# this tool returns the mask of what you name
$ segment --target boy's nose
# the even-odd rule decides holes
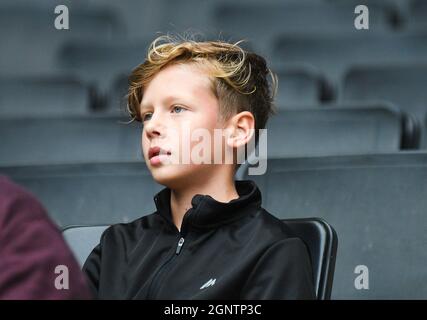
[[[149,138],[161,136],[163,133],[163,128],[164,126],[160,118],[153,115],[151,119],[144,124],[144,128],[146,133]]]

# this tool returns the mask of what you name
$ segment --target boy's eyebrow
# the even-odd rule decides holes
[[[140,107],[140,111],[142,114],[142,111],[149,108],[150,106],[146,104],[141,104]]]
[[[168,104],[173,101],[176,100],[183,99],[183,97],[179,96],[175,96],[171,95],[166,97],[162,100],[162,103]],[[152,107],[152,105],[151,103],[147,103],[143,104],[141,102],[140,112],[141,112],[145,109]]]

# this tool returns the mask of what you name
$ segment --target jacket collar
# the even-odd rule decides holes
[[[220,202],[207,195],[198,194],[194,195],[191,202],[192,206],[185,214],[183,220],[181,228],[181,233],[185,233],[189,227],[192,227],[200,229],[217,227],[221,225],[230,223],[248,214],[258,210],[261,206],[262,199],[261,193],[256,185],[253,181],[235,181],[236,189],[240,197],[227,203]],[[155,195],[154,199],[157,210],[156,213],[160,215],[175,227],[172,218],[170,206],[170,201],[171,189],[165,188]]]

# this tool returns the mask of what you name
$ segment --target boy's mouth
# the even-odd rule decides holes
[[[151,165],[157,165],[162,163],[162,160],[166,159],[167,157],[171,155],[171,152],[163,149],[157,146],[149,148],[148,157],[150,161]]]

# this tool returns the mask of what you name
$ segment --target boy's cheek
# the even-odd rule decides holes
[[[148,151],[150,146],[148,141],[142,141],[141,146],[141,150],[142,156],[147,163],[148,161]]]

